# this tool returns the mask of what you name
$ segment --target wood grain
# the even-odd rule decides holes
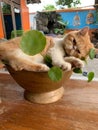
[[[15,71],[11,66],[7,65],[6,66],[10,74],[15,80],[19,85],[25,89],[24,97],[28,100],[32,102],[43,104],[52,103],[57,101],[63,96],[64,92],[64,87],[63,87],[65,84],[69,79],[72,74],[72,71],[63,72],[62,77],[62,79],[57,82],[51,80],[49,77],[47,72],[35,72],[23,70],[19,71]]]
[[[0,108],[0,130],[98,130],[98,82],[94,81],[89,83],[87,81],[77,80],[69,80],[66,84],[64,96],[58,102],[50,104],[44,105],[31,103],[25,100],[23,96],[24,89],[23,89],[12,79],[10,75],[6,74],[0,74],[0,95],[1,99]]]

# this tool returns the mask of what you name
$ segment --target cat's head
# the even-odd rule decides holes
[[[86,58],[88,55],[91,48],[95,48],[94,47],[90,40],[90,37],[88,33],[89,31],[89,29],[90,28],[86,27],[82,29],[77,31],[72,31],[65,35],[64,39],[64,43],[63,43],[65,51],[68,56],[74,56],[78,58]]]

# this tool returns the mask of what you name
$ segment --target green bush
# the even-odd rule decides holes
[[[15,30],[17,31],[13,30],[11,33],[11,38],[13,38],[17,36],[17,37],[22,36],[22,35],[24,31],[22,30]]]

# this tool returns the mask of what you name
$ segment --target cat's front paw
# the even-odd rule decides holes
[[[84,62],[78,58],[72,57],[67,57],[66,56],[65,61],[69,62],[72,66],[72,68],[83,68],[84,66]]]
[[[19,71],[24,70],[38,72],[46,72],[50,69],[47,65],[38,63],[34,63],[28,62],[30,63],[26,62],[28,63],[21,62],[17,62],[19,61],[15,62],[17,61],[10,61],[10,63],[9,63],[14,70]]]
[[[72,67],[70,63],[64,62],[66,63],[62,63],[60,67],[63,71],[70,71]]]
[[[15,71],[20,71],[24,69],[24,65],[21,63],[19,63],[13,60],[14,61],[10,61],[9,64]]]
[[[72,62],[72,68],[83,68],[84,66],[84,62],[82,60],[78,59],[74,60]]]
[[[35,71],[41,72],[45,72],[49,71],[50,68],[46,65],[44,64],[40,65],[39,66]]]

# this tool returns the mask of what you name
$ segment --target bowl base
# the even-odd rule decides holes
[[[55,90],[49,92],[39,93],[33,93],[27,90],[25,90],[24,95],[25,99],[26,99],[31,102],[35,103],[44,104],[52,103],[57,101],[63,96],[64,92],[64,87],[63,86]]]

